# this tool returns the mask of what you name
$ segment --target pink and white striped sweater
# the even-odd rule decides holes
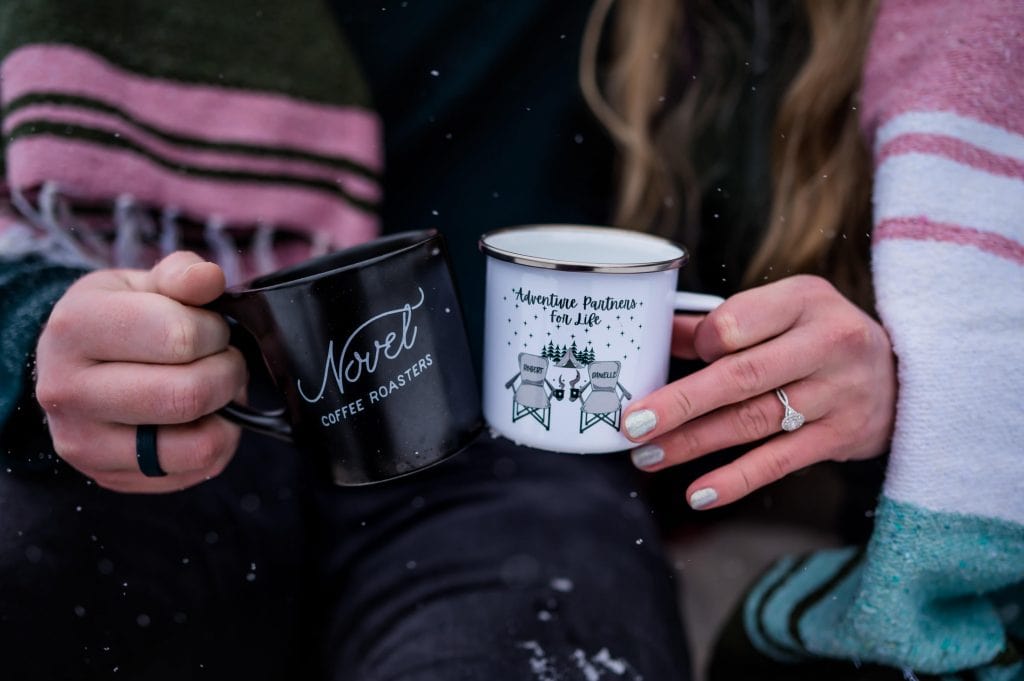
[[[1005,0],[972,3],[899,0],[882,4],[864,83],[864,124],[875,149],[873,270],[879,309],[899,357],[900,402],[886,495],[927,508],[999,518],[1024,524],[1024,2]]]
[[[882,0],[863,77],[862,126],[873,148],[875,169],[872,266],[878,309],[898,359],[899,395],[891,456],[873,535],[866,552],[845,549],[780,560],[753,588],[743,610],[745,634],[761,654],[782,662],[829,658],[901,668],[909,679],[920,673],[991,680],[1024,679],[1021,644],[1024,639],[1024,1]]]
[[[180,0],[172,11],[152,0],[130,12],[111,0],[96,0],[87,11],[55,0],[9,0],[6,22],[0,26],[0,148],[0,258],[13,259],[35,251],[55,262],[89,267],[118,266],[147,267],[171,249],[192,247],[219,261],[231,283],[326,251],[361,243],[377,235],[383,153],[381,122],[372,107],[359,69],[326,4],[315,0],[301,0],[260,10],[255,24],[238,14],[237,4],[221,0]]]

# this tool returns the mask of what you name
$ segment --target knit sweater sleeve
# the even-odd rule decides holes
[[[989,666],[1016,667],[1016,678],[1024,678],[1012,630],[1020,625],[1020,602],[1008,611],[997,606],[1008,588],[1020,599],[1024,576],[1024,364],[1024,206],[1024,4],[1014,0],[976,2],[897,0],[882,4],[864,77],[863,119],[875,160],[873,270],[879,313],[891,337],[899,365],[899,393],[895,431],[882,499],[858,598],[849,616],[850,628],[874,649],[876,659],[934,673]],[[1005,613],[1016,613],[1012,627]]]
[[[934,511],[995,518],[1024,524],[1024,472],[1019,455],[1024,435],[1024,342],[1024,134],[1024,4],[1010,0],[970,3],[897,1],[883,5],[864,85],[864,122],[875,158],[873,267],[879,310],[899,360],[900,395],[892,458],[885,487],[885,497]]]
[[[29,255],[15,259],[0,257],[0,459],[7,465],[20,467],[40,453],[29,451],[22,445],[45,433],[39,410],[35,407],[32,394],[31,359],[41,329],[53,306],[75,279],[82,275],[85,270],[49,261],[43,255]]]
[[[861,109],[863,129],[872,147],[874,161],[872,269],[878,309],[898,360],[899,391],[894,435],[882,497],[876,510],[874,533],[865,551],[837,550],[782,560],[755,585],[744,603],[741,636],[764,656],[761,663],[790,665],[785,678],[804,678],[797,663],[861,665],[873,664],[910,678],[931,674],[952,678],[1024,680],[1021,650],[1024,626],[1024,352],[1024,30],[1024,5],[1016,0],[882,0],[865,67]],[[859,678],[890,678],[858,670]],[[832,669],[828,678],[849,678]]]

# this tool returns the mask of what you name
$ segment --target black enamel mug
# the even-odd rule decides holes
[[[441,461],[468,445],[481,429],[480,401],[461,312],[442,235],[432,230],[396,234],[302,263],[230,289],[208,306],[228,318],[254,339],[262,357],[246,356],[247,363],[263,361],[284,403],[281,409],[266,412],[232,402],[220,414],[248,428],[292,442],[315,458],[339,485],[359,485],[389,480]]]

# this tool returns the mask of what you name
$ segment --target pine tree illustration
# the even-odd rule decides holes
[[[548,351],[546,346],[542,346],[542,351],[541,349],[540,357],[545,359],[549,357]]]

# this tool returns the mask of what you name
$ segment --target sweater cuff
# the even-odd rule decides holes
[[[0,260],[0,371],[0,444],[0,459],[9,466],[16,465],[21,469],[30,457],[47,459],[52,450],[41,410],[35,401],[33,385],[34,351],[40,332],[54,305],[76,279],[85,274],[86,270],[53,263],[40,256],[35,255],[13,260]],[[36,443],[46,445],[41,451]]]

